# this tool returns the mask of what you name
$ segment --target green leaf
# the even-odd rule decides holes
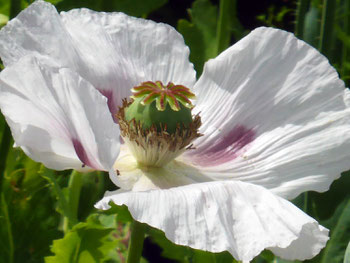
[[[349,242],[350,232],[350,196],[348,196],[338,207],[333,215],[329,220],[325,221],[321,221],[320,224],[330,229],[330,239],[327,244],[326,248],[323,249],[320,254],[311,260],[306,262],[319,263],[330,263],[328,262],[337,263],[343,263],[343,259],[345,252],[347,246]]]
[[[112,11],[117,10],[125,13],[132,16],[143,17],[145,17],[153,11],[159,8],[164,5],[169,1],[167,0],[118,0],[114,1],[108,0],[104,0],[105,5],[106,7],[106,3],[109,3],[109,10],[105,10],[108,11]]]
[[[42,166],[40,170],[40,172],[41,176],[47,180],[50,184],[54,191],[56,195],[58,203],[58,207],[57,211],[61,213],[63,216],[67,217],[72,224],[73,225],[77,223],[77,219],[76,218],[73,214],[68,203],[66,194],[65,193],[58,183],[55,176],[53,171]]]
[[[303,38],[306,42],[315,47],[318,47],[319,40],[320,34],[320,17],[321,15],[318,7],[312,5],[309,11],[307,12],[304,23]]]
[[[60,233],[57,228],[58,228],[60,216],[54,210],[55,201],[50,190],[47,186],[47,181],[37,174],[40,164],[34,162],[29,159],[19,150],[11,149],[8,160],[9,167],[7,167],[5,175],[3,178],[2,197],[0,208],[0,263],[11,263],[10,255],[13,250],[13,262],[24,262],[28,263],[43,262],[43,257],[49,254],[49,247],[51,240],[59,237]],[[12,160],[16,160],[20,161],[15,165],[12,164]],[[13,156],[16,155],[18,159]]]
[[[217,18],[217,7],[212,4],[209,0],[198,0],[193,3],[192,7],[189,11],[190,21],[182,19],[179,20],[177,28],[179,32],[183,35],[186,43],[189,47],[191,51],[190,55],[190,59],[194,64],[198,75],[200,75],[204,64],[207,60],[216,56],[216,40]]]
[[[344,262],[342,263],[350,263],[350,240],[347,247],[347,248],[345,252],[344,258]]]
[[[166,238],[164,233],[161,231],[157,229],[149,227],[148,229],[148,233],[150,236],[153,242],[157,243],[162,249],[162,255],[163,257],[176,260],[180,262],[192,262],[189,260],[193,257],[193,252],[191,248],[183,246],[176,245],[170,241]]]
[[[92,218],[87,220],[87,222],[83,222],[76,225],[62,238],[54,241],[51,250],[55,255],[44,258],[46,263],[83,263],[104,262],[109,259],[108,253],[117,246],[117,242],[111,235],[114,230],[114,228],[105,227],[97,222],[95,219]]]
[[[80,196],[80,200],[85,200],[79,203],[79,209],[78,214],[81,221],[85,220],[94,209],[95,211],[94,204],[103,197],[105,191],[104,186],[105,186],[105,182],[108,178],[107,174],[103,172],[97,172],[96,171],[89,173],[85,173],[82,178],[82,186]]]
[[[0,13],[6,16],[9,16],[10,4],[10,0],[0,0]]]
[[[307,211],[310,215],[322,221],[330,218],[334,213],[337,208],[349,195],[350,176],[350,172],[344,172],[340,178],[333,182],[328,192],[322,193],[310,192],[309,197],[311,202],[310,206],[312,209],[312,211]]]
[[[191,51],[190,56],[190,60],[194,65],[197,72],[197,77],[199,77],[202,71],[204,63],[209,59],[217,56],[222,51],[228,47],[231,43],[232,34],[237,41],[245,35],[245,32],[236,15],[236,0],[224,0],[220,10],[220,15],[218,18],[218,10],[217,6],[213,5],[210,0],[196,0],[193,4],[191,9],[188,10],[190,21],[183,19],[179,19],[177,27],[178,31],[184,36],[185,42],[189,47]]]
[[[285,16],[294,11],[293,9],[288,8],[285,6],[278,8],[275,6],[273,5],[269,7],[267,11],[267,14],[262,14],[257,16],[258,21],[259,20],[268,26],[272,27],[283,28],[283,24],[284,22]]]
[[[110,258],[109,263],[115,262],[117,263],[124,262],[127,257],[128,251],[128,244],[130,236],[130,223],[122,223],[117,220],[117,215],[114,214],[110,215],[100,214],[96,214],[90,217],[90,219],[95,220],[96,223],[102,225],[107,228],[114,228],[112,235],[116,242],[116,249],[111,250],[108,254]],[[142,258],[140,263],[143,262]]]
[[[116,214],[117,216],[117,220],[124,223],[132,222],[133,220],[133,219],[127,207],[127,206],[124,205],[120,206],[116,205],[112,202],[111,202],[108,204],[112,207],[109,209],[101,212],[99,212],[107,215],[111,215]]]
[[[0,13],[0,29],[2,27],[8,22],[9,18],[8,16]]]
[[[291,261],[278,258],[274,258],[276,259],[272,262],[275,263],[296,263],[301,261]]]
[[[350,197],[348,197],[338,208],[335,213],[333,217],[327,222],[325,222],[325,226],[329,227],[331,230],[331,236],[326,248],[323,251],[321,263],[326,263],[330,262],[335,263],[341,263],[343,260],[343,256],[347,245],[349,241],[350,233]]]
[[[63,1],[64,0],[45,0],[48,2],[54,5],[57,5],[59,3]]]
[[[347,35],[346,32],[345,32],[338,26],[335,27],[337,37],[340,39],[344,46],[347,46],[345,47],[350,48],[350,35]]]
[[[197,263],[234,263],[236,262],[232,256],[227,251],[219,253],[213,253],[205,251],[197,250],[193,250],[194,255],[193,258],[194,262]]]

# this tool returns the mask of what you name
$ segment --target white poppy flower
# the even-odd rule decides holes
[[[31,158],[53,169],[86,169],[109,170],[112,181],[122,189],[109,193],[95,206],[107,210],[111,201],[119,205],[127,205],[134,219],[164,231],[168,239],[178,244],[213,252],[229,251],[237,260],[250,261],[266,248],[284,259],[309,259],[319,253],[328,240],[328,231],[284,198],[293,198],[307,190],[326,191],[331,183],[340,176],[340,172],[349,169],[350,143],[350,94],[326,58],[313,48],[286,32],[270,28],[259,28],[206,64],[202,76],[196,82],[193,66],[188,60],[189,52],[181,35],[168,25],[131,17],[120,13],[100,13],[85,9],[78,9],[58,14],[53,6],[42,1],[37,1],[7,24],[0,32],[0,55],[6,67],[0,74],[0,107],[10,127],[17,146],[21,147]],[[123,99],[130,95],[130,89],[146,81],[172,83],[190,88],[197,96],[192,113],[201,115],[202,125],[199,130],[203,136],[193,141],[193,146],[186,149],[177,146],[179,157],[155,166],[142,165],[136,159],[138,149],[129,151],[127,144],[133,146],[132,138],[128,144],[120,143],[119,127],[114,116]],[[154,145],[147,148],[142,158],[151,158],[151,153],[160,159],[172,151],[157,151]]]

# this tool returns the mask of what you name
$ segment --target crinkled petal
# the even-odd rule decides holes
[[[304,260],[314,257],[325,245],[328,239],[328,230],[319,225],[316,221],[301,211],[291,203],[271,193],[263,187],[237,181],[218,181],[212,182],[195,184],[167,189],[146,191],[141,192],[107,193],[103,199],[95,205],[100,209],[108,209],[110,201],[120,205],[127,205],[130,212],[134,219],[164,231],[167,238],[177,244],[191,247],[197,249],[215,252],[228,251],[238,260],[250,261],[264,249],[269,249],[283,258]]]
[[[195,72],[192,65],[189,61],[189,49],[185,45],[182,36],[173,28],[167,25],[142,19],[133,18],[121,13],[100,13],[85,9],[78,9],[59,15],[53,5],[40,0],[35,2],[7,24],[0,32],[0,55],[6,65],[13,63],[26,54],[33,54],[48,57],[61,65],[68,67],[77,72],[108,98],[110,111],[114,114],[121,104],[121,100],[130,94],[130,89],[144,81],[162,81],[166,84],[169,80],[179,84],[191,86],[195,83]]]
[[[70,66],[74,68],[84,67],[77,49],[74,46],[71,38],[64,26],[59,15],[54,6],[44,1],[39,0],[35,2],[23,11],[15,18],[8,22],[0,31],[0,55],[5,67],[16,62],[21,58],[29,54],[37,56],[46,56],[53,59],[59,64],[66,66]]]
[[[194,87],[198,100],[194,112],[201,112],[202,124],[201,132],[205,135],[194,142],[195,150],[188,151],[185,156],[207,175],[217,180],[236,179],[261,185],[272,190],[282,196],[292,198],[306,190],[324,191],[328,189],[332,181],[340,176],[341,172],[350,168],[350,95],[337,73],[325,57],[306,43],[295,38],[292,34],[272,28],[259,28],[212,60],[206,63],[203,74]]]
[[[47,167],[59,170],[73,168],[82,171],[85,165],[98,170],[109,170],[118,156],[120,144],[119,139],[119,128],[113,121],[107,106],[107,99],[103,96],[88,82],[72,71],[52,64],[47,61],[39,61],[35,57],[27,56],[3,70],[0,74],[0,107],[10,127],[17,146],[22,147],[25,152],[36,161],[44,163]]]
[[[83,45],[84,50],[93,52],[94,45],[98,45],[98,41],[104,41],[112,47],[119,67],[117,72],[115,72],[118,80],[117,86],[129,86],[133,87],[145,81],[161,81],[165,84],[172,82],[176,84],[181,84],[190,87],[194,86],[195,78],[195,73],[192,63],[189,62],[189,49],[185,44],[182,36],[171,26],[161,23],[156,23],[152,21],[128,16],[122,13],[109,13],[97,12],[86,9],[76,9],[68,12],[61,12],[62,19],[68,31],[74,40],[78,45]],[[107,51],[105,57],[110,55]]]

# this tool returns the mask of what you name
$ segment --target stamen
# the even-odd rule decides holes
[[[123,99],[123,104],[116,115],[119,123],[122,137],[130,150],[138,162],[142,165],[157,167],[162,167],[184,152],[188,148],[192,147],[191,141],[203,135],[198,132],[198,130],[201,124],[201,120],[199,115],[194,116],[191,122],[187,126],[183,123],[177,123],[175,131],[171,133],[167,131],[167,124],[163,125],[162,123],[155,123],[148,128],[145,129],[140,121],[136,121],[135,119],[127,120],[125,116],[125,110],[134,102]]]

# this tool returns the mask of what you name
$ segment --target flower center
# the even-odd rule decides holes
[[[191,110],[193,107],[191,100],[196,97],[189,89],[181,85],[175,85],[170,82],[165,86],[159,81],[153,82],[147,81],[132,89],[133,94],[130,101],[125,99],[122,106],[117,114],[121,131],[122,137],[139,164],[150,166],[161,167],[174,159],[190,147],[190,143],[196,138],[202,135],[197,132],[201,124],[199,115],[192,116]]]

